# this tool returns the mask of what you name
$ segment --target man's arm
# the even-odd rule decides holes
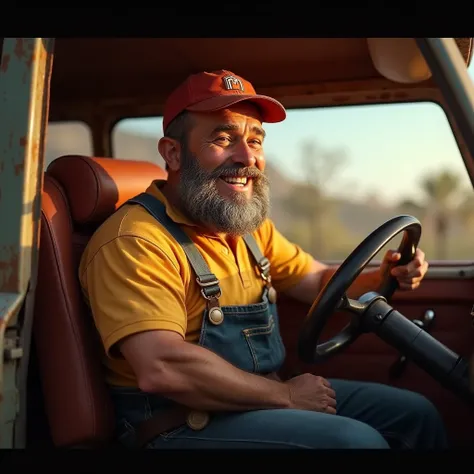
[[[338,267],[330,267],[314,258],[300,247],[281,234],[270,219],[267,219],[256,235],[262,243],[264,252],[271,263],[271,274],[273,284],[277,290],[303,302],[311,304]],[[380,271],[376,269],[365,272],[356,279],[347,293],[349,297],[358,297],[368,291],[375,289],[381,281]]]
[[[320,292],[334,273],[338,267],[331,267],[316,260],[299,246],[289,240],[278,231],[271,220],[267,219],[258,231],[257,236],[262,243],[265,255],[271,263],[272,282],[277,290],[305,303],[312,304]],[[400,259],[400,254],[392,249],[387,251],[379,268],[365,270],[355,280],[347,291],[347,295],[351,298],[358,298],[363,294],[369,291],[377,290],[381,284],[382,278],[389,270],[398,281],[400,290],[413,290],[419,286],[428,269],[428,264],[425,260],[425,253],[418,247],[412,261],[405,265],[401,265],[392,269],[390,267]]]
[[[297,284],[285,291],[288,296],[308,304],[312,304],[319,293],[321,291],[337,269],[337,267],[330,267],[314,259],[311,271],[300,280]],[[380,270],[377,268],[363,273],[355,280],[347,292],[348,297],[353,298],[357,298],[369,291],[376,290],[381,282]]]
[[[87,293],[96,325],[103,342],[106,353],[111,357],[125,357],[135,374],[138,385],[144,391],[161,394],[196,409],[235,410],[245,410],[259,408],[284,408],[290,405],[289,385],[240,370],[209,350],[184,340],[187,320],[183,279],[178,266],[163,249],[166,245],[158,246],[140,237],[126,236],[114,239],[104,245],[84,267],[82,281],[87,284]]]
[[[311,304],[338,268],[336,267],[330,267],[320,262],[313,260],[311,271],[300,280],[297,284],[285,291],[287,295],[303,302]],[[363,294],[367,292],[377,290],[381,283],[382,279],[382,275],[389,271],[391,265],[400,258],[400,254],[392,250],[388,250],[379,268],[366,270],[357,277],[350,287],[347,292],[348,297],[353,298],[358,298]],[[416,253],[412,261],[407,264],[396,267],[392,270],[392,275],[398,279],[400,290],[413,290],[419,286],[428,269],[428,264],[425,260],[425,254],[421,249],[417,249]]]
[[[217,355],[203,347],[185,341],[179,334],[169,331],[154,330],[132,335],[120,342],[120,351],[131,366],[137,377],[140,389],[149,393],[158,393],[194,409],[209,410],[241,411],[258,409],[287,408],[291,406],[289,386],[281,382],[245,372],[233,366]]]

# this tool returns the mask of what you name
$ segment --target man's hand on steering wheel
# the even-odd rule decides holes
[[[428,269],[429,264],[425,259],[425,254],[421,249],[417,248],[413,259],[408,264],[391,267],[398,262],[402,255],[396,250],[388,250],[385,255],[380,267],[380,270],[382,277],[388,272],[397,279],[399,285],[399,289],[403,291],[413,290],[418,288]]]

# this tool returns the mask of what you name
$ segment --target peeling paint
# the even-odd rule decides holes
[[[9,54],[5,54],[2,58],[1,64],[0,68],[1,72],[7,72],[10,60],[10,56]]]
[[[14,170],[15,176],[19,176],[23,174],[24,168],[24,162],[19,163],[14,165]]]
[[[26,53],[24,47],[24,39],[22,38],[17,38],[14,50],[14,52],[18,59],[22,59],[23,57]]]
[[[32,65],[36,60],[36,55],[33,53],[30,58],[27,62],[28,67],[32,67]]]
[[[0,288],[2,288],[3,292],[14,292],[16,289],[18,281],[19,258],[14,245],[9,245],[0,247]]]

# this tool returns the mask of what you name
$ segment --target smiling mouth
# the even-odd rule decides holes
[[[241,191],[248,189],[249,182],[250,184],[253,178],[243,177],[221,177],[220,179],[233,189]]]

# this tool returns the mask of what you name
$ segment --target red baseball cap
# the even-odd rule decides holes
[[[258,106],[261,112],[263,122],[273,123],[283,121],[286,117],[286,110],[280,102],[268,96],[257,94],[251,83],[228,70],[220,70],[211,72],[203,72],[189,76],[186,80],[171,93],[164,106],[163,130],[165,130],[169,123],[180,113],[185,110],[200,112],[209,112],[218,110],[243,101],[250,101]]]

